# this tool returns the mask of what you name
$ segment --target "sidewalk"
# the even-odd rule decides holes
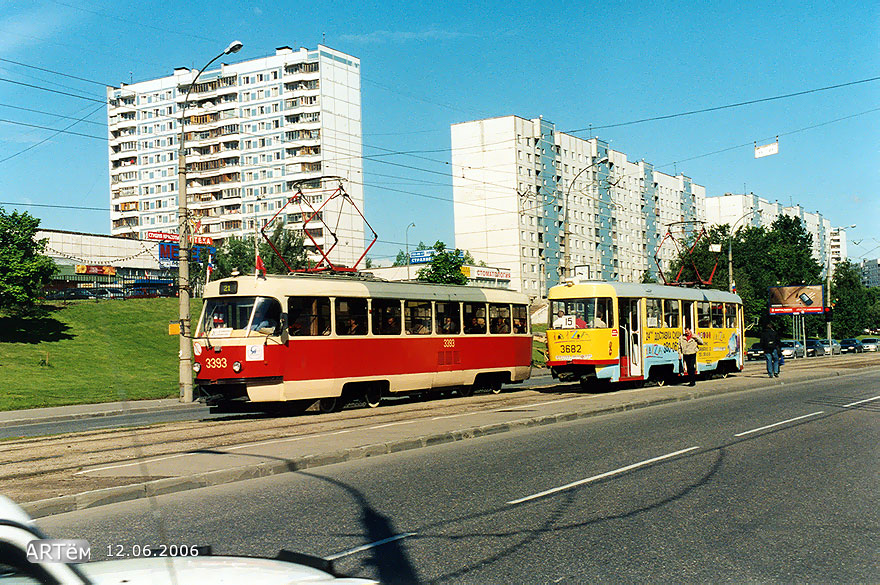
[[[240,439],[233,444],[199,447],[190,441],[188,449],[132,459],[94,459],[81,468],[78,463],[62,473],[51,472],[41,476],[44,482],[81,486],[78,490],[46,499],[30,499],[22,492],[24,507],[34,518],[114,503],[245,480],[436,445],[651,406],[742,391],[773,390],[840,376],[875,375],[880,359],[803,361],[800,368],[788,367],[782,379],[767,379],[762,367],[753,366],[733,378],[700,381],[694,389],[684,385],[622,389],[600,394],[578,393],[574,384],[556,391],[525,389],[496,397],[488,395],[437,400],[433,409],[407,410],[408,405],[392,405],[374,410],[354,409],[335,415],[317,415],[295,433],[286,428],[254,440]],[[174,401],[152,401],[150,406],[179,408]],[[102,439],[102,452],[116,452],[112,440]]]

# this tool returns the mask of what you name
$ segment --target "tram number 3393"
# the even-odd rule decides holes
[[[558,347],[561,354],[562,353],[570,354],[576,353],[581,353],[581,344],[563,344]]]
[[[205,368],[224,368],[227,366],[227,362],[226,358],[209,358],[205,360]]]

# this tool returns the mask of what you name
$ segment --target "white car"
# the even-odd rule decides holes
[[[133,585],[148,584],[152,585],[230,583],[249,583],[275,585],[327,584],[338,585],[377,585],[375,581],[338,576],[334,574],[329,560],[283,551],[275,559],[228,556],[149,557],[80,563],[40,562],[40,558],[30,562],[28,554],[34,552],[42,540],[46,539],[26,512],[6,497],[0,497],[0,581],[11,584],[38,583],[56,583],[62,585],[103,585],[126,583]]]
[[[865,338],[861,340],[863,348],[863,351],[868,352],[866,351],[878,352],[878,344],[880,344],[880,340],[876,338]]]

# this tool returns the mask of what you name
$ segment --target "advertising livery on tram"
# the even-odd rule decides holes
[[[615,382],[631,380],[652,380],[662,384],[684,373],[678,351],[678,340],[686,326],[705,340],[697,356],[697,372],[724,376],[743,368],[743,323],[742,300],[735,294],[717,290],[685,288],[653,284],[617,283],[572,280],[551,288],[548,294],[550,318],[547,334],[548,364],[553,376],[565,381],[579,381],[585,386],[598,382]]]

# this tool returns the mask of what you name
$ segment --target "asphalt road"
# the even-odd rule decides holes
[[[333,465],[315,469],[42,518],[37,523],[53,537],[84,538],[92,543],[94,558],[106,558],[107,547],[153,544],[212,544],[216,553],[274,555],[281,547],[333,558],[345,573],[378,578],[385,583],[644,583],[769,582],[880,583],[880,530],[878,461],[880,454],[880,372],[871,371],[862,376],[792,384],[677,403]]]

